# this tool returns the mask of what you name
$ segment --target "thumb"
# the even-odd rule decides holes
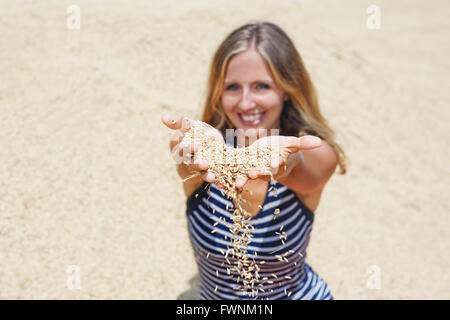
[[[172,114],[165,114],[161,117],[161,121],[169,128],[175,130],[181,129],[185,130],[189,130],[190,126],[190,120],[187,118]]]
[[[299,150],[308,150],[317,148],[321,146],[322,142],[322,141],[319,137],[310,135],[306,135],[299,138],[298,139],[298,144]]]
[[[290,154],[298,152],[300,150],[308,150],[320,147],[321,145],[321,139],[315,136],[305,135],[306,136],[298,137],[291,136],[285,138],[280,146],[282,153],[286,158]]]

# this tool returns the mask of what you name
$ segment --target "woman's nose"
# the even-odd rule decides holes
[[[252,109],[256,105],[251,94],[248,90],[243,90],[243,93],[240,100],[238,107],[242,110],[244,111]]]

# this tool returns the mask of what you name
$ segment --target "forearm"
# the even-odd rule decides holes
[[[326,141],[322,141],[322,145],[318,148],[310,150],[301,150],[289,157],[287,165],[286,174],[279,179],[279,181],[294,191],[301,193],[307,193],[313,191],[326,183],[326,182],[335,170],[337,163],[337,157],[334,150]]]

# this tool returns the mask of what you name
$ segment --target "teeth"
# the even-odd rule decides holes
[[[241,114],[243,120],[247,122],[253,122],[262,118],[263,113],[258,113],[260,114],[250,115],[245,115]]]

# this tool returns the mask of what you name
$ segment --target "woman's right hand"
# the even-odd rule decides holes
[[[185,134],[191,127],[191,122],[196,121],[181,116],[170,114],[164,114],[161,119],[164,124],[169,128],[175,131],[170,140],[170,149],[173,157],[177,165],[178,172],[183,180],[188,183],[193,183],[198,182],[198,179],[190,179],[190,177],[199,177],[204,181],[211,183],[215,183],[215,177],[214,173],[208,170],[208,162],[204,159],[197,159],[192,163],[192,159],[199,148],[193,143],[186,145],[182,143]],[[212,127],[205,124],[205,132],[211,135],[218,141],[224,143],[224,140],[220,132]],[[223,186],[218,185],[219,188]]]

